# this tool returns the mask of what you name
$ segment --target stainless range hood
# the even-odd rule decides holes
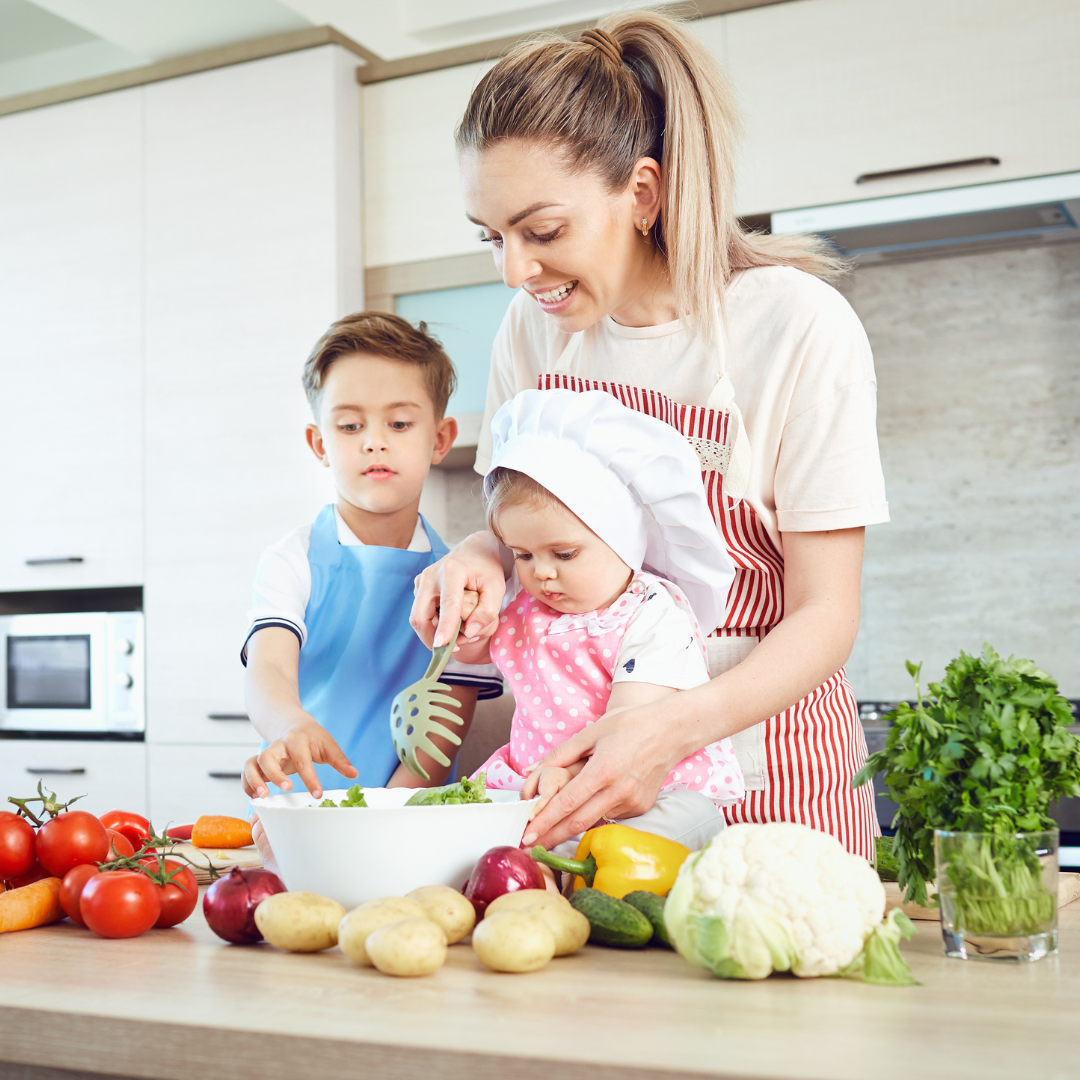
[[[990,247],[1024,246],[1080,239],[1080,171],[1054,175],[775,212],[771,216],[772,233],[813,232],[830,239],[842,253],[866,262],[956,253]]]

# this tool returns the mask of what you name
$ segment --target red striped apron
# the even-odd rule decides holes
[[[835,836],[850,852],[872,860],[875,835],[880,835],[870,784],[853,790],[850,782],[867,757],[866,743],[853,693],[843,668],[794,706],[735,737],[736,749],[747,773],[747,795],[743,802],[724,809],[728,823],[798,822]],[[570,355],[569,348],[551,373],[540,375],[539,389],[601,390],[610,393],[626,406],[665,421],[686,436],[700,456],[708,503],[737,570],[729,593],[725,621],[708,638],[763,638],[783,617],[783,559],[748,501],[728,499],[723,493],[729,413],[703,407],[682,405],[650,389],[587,380],[558,372]],[[717,641],[710,644],[710,653],[726,644]]]

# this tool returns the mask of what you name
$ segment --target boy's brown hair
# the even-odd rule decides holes
[[[326,374],[334,362],[346,356],[364,354],[419,367],[434,407],[437,421],[444,417],[449,399],[456,387],[456,374],[452,363],[438,340],[429,334],[425,322],[420,322],[416,328],[399,316],[381,312],[360,312],[342,318],[331,325],[315,345],[304,366],[302,380],[304,389],[316,420],[319,421],[319,401]]]

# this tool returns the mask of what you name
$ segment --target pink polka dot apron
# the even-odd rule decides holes
[[[798,822],[833,835],[851,852],[872,860],[875,836],[880,834],[869,784],[853,790],[850,782],[868,755],[854,695],[843,668],[789,709],[732,737],[743,770],[748,794],[741,803],[723,808],[728,823]],[[714,677],[741,661],[783,618],[783,559],[748,501],[724,495],[725,478],[740,439],[745,442],[729,379],[722,372],[716,390],[705,407],[682,405],[651,389],[583,379],[570,373],[583,334],[576,333],[550,371],[539,378],[539,389],[604,390],[628,407],[667,422],[685,435],[699,455],[708,503],[736,568],[723,624],[707,635],[710,671]]]
[[[606,711],[612,688],[612,677],[626,628],[652,589],[665,588],[679,607],[695,620],[689,605],[679,588],[650,574],[637,573],[622,596],[608,609],[581,614],[559,613],[521,589],[505,607],[491,642],[491,657],[516,698],[510,743],[496,751],[477,771],[486,773],[488,787],[515,790],[522,788],[527,767],[541,760],[550,750],[594,722]],[[672,770],[661,790],[697,790],[722,806],[742,799],[745,790],[739,764],[728,738],[688,756]],[[706,657],[705,645],[694,620],[696,642]]]

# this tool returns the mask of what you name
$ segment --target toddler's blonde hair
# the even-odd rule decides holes
[[[571,513],[568,507],[549,490],[526,474],[517,470],[500,467],[492,470],[486,485],[485,506],[488,528],[500,541],[504,541],[498,527],[498,514],[508,507],[526,504],[538,509],[553,506],[561,507]]]

